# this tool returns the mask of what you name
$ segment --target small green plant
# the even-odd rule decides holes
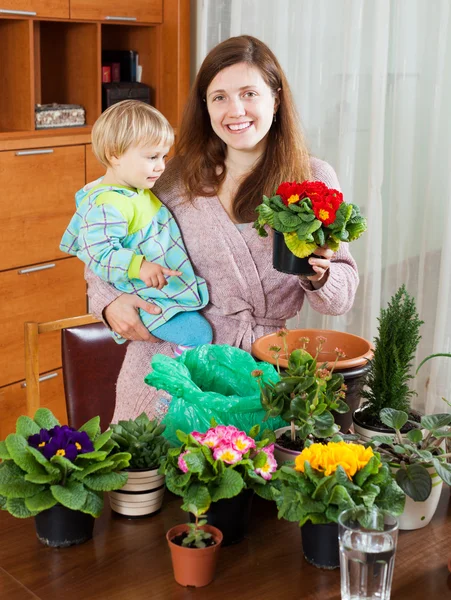
[[[345,354],[340,350],[336,348],[336,360],[331,369],[327,369],[325,364],[317,365],[317,359],[326,338],[319,337],[315,358],[303,348],[293,350],[288,359],[288,368],[281,375],[280,382],[263,384],[258,370],[253,373],[259,383],[261,394],[261,403],[266,412],[265,419],[281,416],[291,427],[291,437],[293,441],[297,438],[305,440],[310,436],[317,438],[329,438],[338,432],[339,428],[335,423],[332,411],[342,414],[348,412],[349,408],[344,400],[346,388],[342,374],[334,373],[335,364]],[[308,338],[302,338],[303,345],[309,342]]]
[[[116,424],[111,424],[110,428],[112,431],[112,440],[117,443],[118,452],[126,452],[131,453],[130,468],[135,469],[154,469],[158,468],[163,457],[166,455],[169,448],[169,443],[162,435],[166,427],[155,420],[150,420],[144,412],[134,420],[120,421]]]
[[[111,429],[101,434],[99,417],[95,417],[76,430],[66,425],[61,425],[48,408],[41,408],[36,411],[34,418],[22,416],[17,419],[16,432],[7,436],[6,440],[0,442],[0,508],[19,518],[31,517],[58,504],[75,511],[80,511],[96,517],[100,516],[103,508],[103,492],[115,490],[124,486],[128,477],[122,470],[128,467],[131,456],[126,452],[112,453],[117,444],[111,439],[112,433]]]
[[[182,546],[187,547],[204,548],[208,545],[205,543],[212,539],[212,534],[202,529],[208,522],[204,519],[199,521],[197,514],[195,517],[195,523],[188,523],[186,524],[189,530],[186,536],[182,542]]]
[[[381,309],[379,318],[378,335],[374,341],[375,348],[374,355],[364,382],[362,397],[367,400],[363,408],[361,416],[364,422],[369,418],[378,419],[381,409],[388,408],[409,412],[411,398],[416,393],[409,388],[410,381],[413,377],[411,373],[412,364],[420,339],[419,330],[423,322],[419,319],[414,298],[409,295],[403,284],[392,298],[386,309]]]
[[[451,466],[446,461],[451,454],[445,454],[441,446],[444,440],[451,437],[451,414],[446,413],[421,416],[421,423],[409,421],[413,427],[404,437],[400,431],[408,421],[408,416],[407,412],[386,408],[380,412],[380,419],[386,425],[396,431],[394,437],[386,435],[375,436],[371,440],[371,445],[377,447],[383,459],[396,469],[396,481],[403,492],[415,501],[424,501],[429,497],[432,487],[432,479],[428,469],[433,467],[441,479],[451,486]]]

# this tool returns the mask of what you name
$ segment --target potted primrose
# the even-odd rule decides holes
[[[330,370],[324,365],[318,365],[317,359],[326,338],[319,336],[317,350],[314,357],[303,348],[295,350],[290,354],[287,368],[282,374],[279,382],[262,383],[259,370],[252,371],[260,386],[262,405],[266,412],[266,418],[281,416],[289,425],[275,431],[276,439],[274,453],[279,466],[288,460],[293,460],[301,452],[308,441],[310,442],[327,439],[338,433],[339,427],[335,422],[332,412],[343,414],[350,410],[344,399],[346,390],[342,374],[334,372],[334,363]],[[335,362],[344,355],[338,348],[335,353]]]
[[[323,182],[313,181],[305,181],[301,183],[293,182],[284,182],[278,188],[275,195],[270,198],[263,196],[262,204],[255,208],[258,216],[253,226],[261,237],[268,237],[268,232],[265,226],[269,226],[274,231],[273,246],[273,266],[280,272],[299,275],[312,275],[316,274],[307,260],[318,247],[328,246],[334,252],[338,251],[341,241],[350,242],[357,239],[367,228],[366,220],[361,214],[358,206],[344,202],[342,192],[329,188]]]
[[[278,508],[278,517],[300,523],[303,552],[307,561],[317,567],[332,569],[339,567],[338,524],[338,516],[344,510],[361,506],[368,508],[374,506],[387,511],[396,516],[403,511],[405,496],[392,477],[389,466],[382,463],[378,452],[355,443],[347,443],[341,440],[322,444],[309,444],[296,458],[294,466],[283,465],[276,473],[270,485],[272,496]]]
[[[17,419],[16,432],[7,436],[6,440],[0,442],[0,508],[19,518],[34,517],[38,539],[44,544],[53,547],[64,547],[85,542],[92,537],[95,517],[99,517],[103,508],[103,492],[121,488],[127,482],[127,474],[121,471],[129,465],[130,454],[126,452],[112,453],[117,445],[111,439],[112,431],[100,432],[100,417],[95,417],[76,430],[66,425],[61,426],[49,409],[39,408],[32,419],[24,415]]]
[[[369,441],[374,435],[386,435],[395,433],[380,418],[381,410],[388,408],[409,413],[409,421],[404,425],[403,434],[413,427],[410,421],[418,422],[420,417],[410,406],[410,399],[416,394],[408,387],[413,377],[411,373],[412,365],[421,337],[419,331],[422,323],[417,312],[414,298],[410,296],[403,284],[391,299],[386,309],[381,309],[379,318],[378,335],[374,341],[374,356],[369,365],[369,369],[364,380],[362,396],[365,401],[353,414],[354,431],[365,441]]]
[[[149,516],[159,511],[162,505],[164,492],[164,476],[158,473],[161,460],[166,455],[169,448],[169,443],[162,435],[165,429],[164,425],[155,420],[152,421],[143,413],[134,420],[122,421],[109,425],[112,432],[112,439],[117,445],[116,452],[128,452],[131,456],[129,467],[126,470],[128,474],[128,481],[122,488],[109,494],[111,508],[114,512],[129,517],[144,517]]]
[[[199,515],[204,514],[208,524],[216,527],[223,533],[223,545],[229,545],[240,541],[246,536],[254,492],[263,497],[268,497],[267,483],[277,468],[277,464],[273,454],[274,433],[267,430],[263,432],[261,441],[255,441],[261,428],[256,424],[248,434],[234,427],[213,424],[205,433],[193,432],[189,434],[180,431],[176,432],[183,445],[179,448],[171,448],[162,463],[160,472],[165,474],[167,488],[175,494],[183,497],[183,508]]]
[[[380,412],[380,419],[386,426],[395,431],[394,437],[390,435],[380,435],[372,437],[371,445],[377,448],[384,461],[388,463],[392,470],[397,483],[406,495],[405,509],[399,520],[399,530],[419,529],[429,524],[436,510],[444,482],[451,486],[451,465],[446,462],[450,455],[445,453],[443,448],[445,440],[451,437],[451,414],[447,413],[421,416],[421,422],[410,421],[412,428],[403,436],[401,432],[408,419],[407,412],[386,408]]]

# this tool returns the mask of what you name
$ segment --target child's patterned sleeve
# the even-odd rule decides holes
[[[144,257],[140,255],[136,255],[134,251],[123,247],[122,242],[128,233],[128,222],[118,209],[108,204],[92,205],[87,211],[81,224],[78,242],[79,248],[77,255],[95,274],[105,281],[112,283],[127,282],[130,278],[129,268],[136,274]]]

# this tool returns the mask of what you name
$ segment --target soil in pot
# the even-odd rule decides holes
[[[171,539],[171,542],[179,546],[185,547],[187,548],[196,549],[197,547],[192,543],[189,544],[184,546],[183,544],[183,540],[188,536],[187,532],[181,533],[183,534],[178,535]],[[209,538],[211,539],[204,540],[205,546],[208,547],[215,546],[216,542],[213,538]]]

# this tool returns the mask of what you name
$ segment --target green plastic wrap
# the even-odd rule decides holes
[[[172,358],[159,354],[154,356],[152,362],[152,372],[145,377],[145,382],[153,387],[167,391],[172,397],[167,414],[163,420],[166,429],[163,435],[174,445],[181,445],[175,433],[179,429],[187,433],[193,431],[205,432],[210,426],[210,421],[213,417],[218,424],[233,425],[239,429],[247,432],[256,424],[261,425],[261,430],[268,429],[274,430],[287,424],[279,417],[263,422],[265,414],[260,402],[260,391],[257,381],[251,374],[256,368],[263,372],[262,378],[263,382],[279,380],[279,376],[273,366],[264,362],[256,362],[249,353],[228,345],[205,345],[186,352],[178,358]]]

